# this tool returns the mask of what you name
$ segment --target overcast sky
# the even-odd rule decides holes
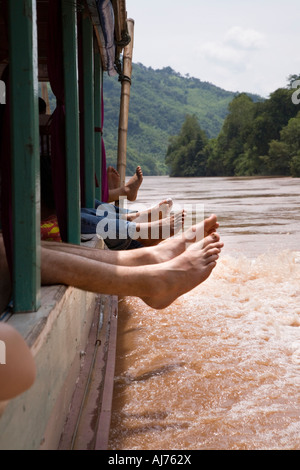
[[[300,74],[300,0],[152,0],[126,0],[127,16],[135,20],[133,62],[157,69],[169,66],[182,75],[189,75],[214,84],[228,91],[251,92],[266,97],[278,88],[286,86],[288,76],[292,74]]]

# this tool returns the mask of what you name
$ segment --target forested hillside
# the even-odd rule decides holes
[[[228,105],[238,93],[226,91],[209,83],[187,76],[183,77],[169,67],[158,70],[146,67],[141,64],[133,64],[130,97],[129,119],[127,143],[127,173],[131,174],[135,169],[137,165],[142,165],[144,175],[167,174],[169,170],[165,162],[165,158],[169,142],[169,138],[179,133],[187,115],[195,115],[201,127],[205,132],[208,138],[215,138],[219,135],[228,112]],[[108,77],[105,73],[104,78],[104,123],[103,132],[108,164],[116,165],[117,159],[118,120],[119,113],[121,85],[117,77]],[[253,101],[259,101],[260,97],[249,95]]]

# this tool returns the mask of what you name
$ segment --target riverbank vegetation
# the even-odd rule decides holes
[[[209,139],[195,115],[187,115],[179,134],[170,138],[166,154],[166,162],[169,168],[171,176],[254,176],[258,175],[271,176],[300,176],[300,107],[293,84],[298,76],[289,76],[289,82],[286,88],[281,88],[271,93],[269,98],[263,101],[254,102],[250,96],[244,93],[239,94],[233,98],[228,107],[228,112],[221,130],[217,137]]]

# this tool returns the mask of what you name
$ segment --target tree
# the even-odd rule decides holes
[[[268,156],[265,160],[268,173],[272,175],[276,175],[281,176],[290,174],[290,154],[288,145],[284,142],[277,140],[272,140],[270,143],[270,147]]]
[[[254,108],[255,104],[247,94],[243,93],[235,97],[228,107],[229,113],[226,118],[221,131],[217,139],[216,151],[221,156],[224,169],[226,175],[233,176],[235,173],[235,160],[244,153],[244,146],[250,132],[254,114]]]
[[[290,165],[291,175],[291,176],[296,177],[300,177],[300,152],[298,152],[298,154],[292,157]]]
[[[300,112],[298,112],[297,116],[289,120],[287,125],[283,127],[280,133],[280,139],[271,141],[267,159],[267,163],[270,174],[300,176]]]
[[[207,142],[207,137],[205,133],[201,128],[195,115],[187,115],[181,129],[179,135],[171,137],[169,140],[169,145],[167,149],[165,161],[170,169],[170,176],[205,176],[206,172],[206,161],[207,157],[205,151],[205,146]]]
[[[226,175],[223,163],[222,155],[220,154],[218,150],[217,139],[210,139],[207,144],[205,148],[205,152],[207,157],[206,162],[206,176],[222,176]]]
[[[272,175],[287,175],[293,167],[294,175],[298,170],[298,160],[297,153],[300,149],[295,137],[297,133],[298,123],[292,122],[299,109],[292,101],[293,90],[280,88],[271,94],[268,100],[254,103],[249,96],[243,93],[235,97],[228,107],[229,111],[215,145],[207,160],[208,164],[207,170],[211,173],[212,163],[218,163],[218,169],[222,168],[222,175],[234,176],[267,174]],[[220,165],[220,158],[223,164]],[[297,147],[296,151],[293,145]]]
[[[266,111],[272,119],[273,125],[273,138],[279,138],[279,133],[283,126],[287,125],[288,121],[293,117],[295,117],[299,110],[299,106],[297,106],[293,103],[292,98],[293,90],[282,88],[278,88],[275,92],[271,93],[270,98],[265,103],[265,107]]]

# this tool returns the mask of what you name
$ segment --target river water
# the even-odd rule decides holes
[[[124,298],[119,301],[118,345],[109,449],[120,450],[203,450],[300,449],[300,180],[288,178],[189,178],[145,177],[135,206],[152,205],[167,197],[172,197],[175,211],[183,207],[188,210],[187,225],[192,219],[191,214],[204,212],[206,218],[212,213],[218,215],[220,225],[219,232],[225,245],[217,265],[209,279],[164,310],[152,310],[137,298]]]

